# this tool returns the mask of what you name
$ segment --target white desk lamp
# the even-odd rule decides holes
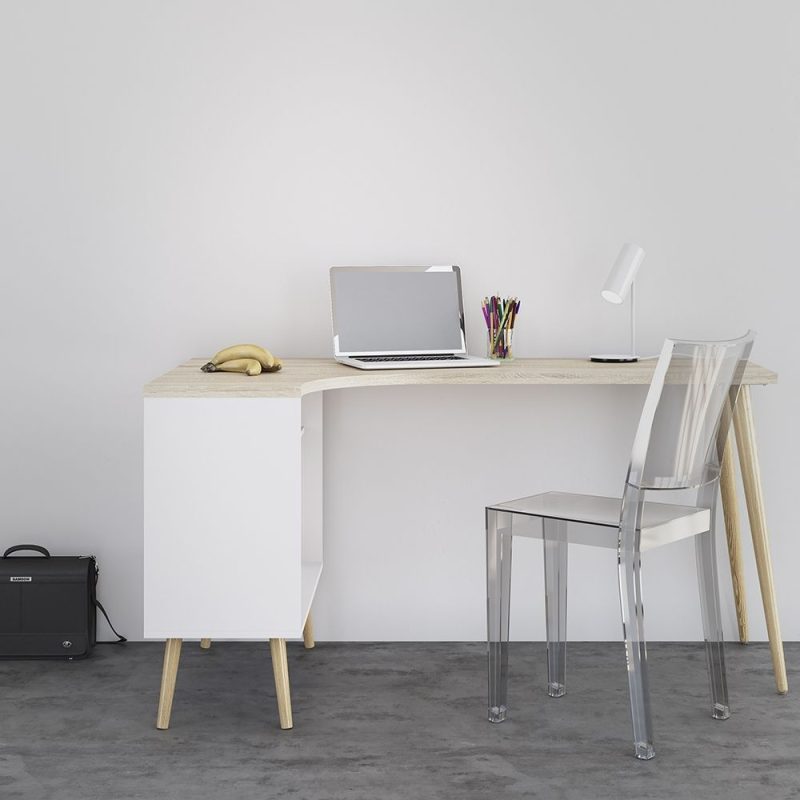
[[[603,299],[614,304],[621,304],[630,291],[630,350],[628,354],[607,354],[591,355],[591,361],[598,362],[625,363],[638,361],[635,343],[635,306],[634,283],[638,271],[645,256],[645,251],[638,245],[631,243],[625,243],[620,251],[601,292]]]

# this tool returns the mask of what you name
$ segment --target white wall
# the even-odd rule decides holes
[[[714,338],[759,330],[754,358],[780,372],[779,385],[753,391],[777,584],[786,639],[800,639],[796,498],[798,441],[797,294],[800,133],[800,5],[795,2],[202,2],[6,2],[0,6],[0,267],[2,271],[0,518],[2,545],[33,539],[64,553],[95,552],[102,566],[101,595],[122,631],[141,636],[142,534],[142,385],[180,361],[244,339],[260,341],[285,357],[330,353],[327,272],[330,264],[455,263],[462,265],[472,347],[481,351],[480,296],[497,291],[523,297],[517,344],[518,355],[575,355],[624,346],[627,314],[600,301],[598,288],[622,241],[633,239],[649,251],[639,283],[641,351],[654,352],[665,335]],[[327,563],[315,610],[320,639],[478,639],[483,637],[483,504],[549,488],[617,492],[642,394],[638,388],[477,389],[381,389],[329,394],[326,401]],[[691,546],[678,545],[646,559],[649,632],[652,639],[692,639],[700,634]],[[614,561],[607,551],[572,549],[570,634],[577,639],[619,638]],[[542,638],[541,554],[532,542],[517,546],[514,635]],[[749,546],[747,586],[754,639],[765,635]],[[734,630],[729,578],[722,570],[728,633]]]

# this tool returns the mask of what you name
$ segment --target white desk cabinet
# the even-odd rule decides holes
[[[298,398],[147,398],[144,405],[145,579],[144,633],[147,638],[223,638],[244,639],[293,638],[301,636],[322,567],[322,394]]]

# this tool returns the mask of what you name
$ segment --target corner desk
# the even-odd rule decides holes
[[[144,637],[166,640],[157,728],[169,727],[182,639],[197,639],[207,649],[211,639],[270,640],[281,729],[293,727],[285,639],[302,637],[306,647],[314,647],[310,612],[323,564],[323,519],[322,400],[325,390],[364,387],[423,385],[649,385],[656,360],[627,364],[601,364],[582,359],[519,359],[490,368],[359,371],[328,359],[285,359],[282,371],[255,377],[226,373],[205,374],[199,369],[207,359],[193,359],[146,384],[144,392]],[[777,383],[777,374],[756,364],[748,365],[734,415],[734,430],[778,693],[786,693],[788,686],[776,604],[749,386]],[[740,526],[732,447],[725,450],[720,484],[740,642],[748,640]]]

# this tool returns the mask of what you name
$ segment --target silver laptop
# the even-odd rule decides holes
[[[333,267],[330,271],[334,354],[337,361],[361,369],[391,369],[496,366],[497,361],[467,355],[460,273],[458,266],[430,266],[426,267]]]

